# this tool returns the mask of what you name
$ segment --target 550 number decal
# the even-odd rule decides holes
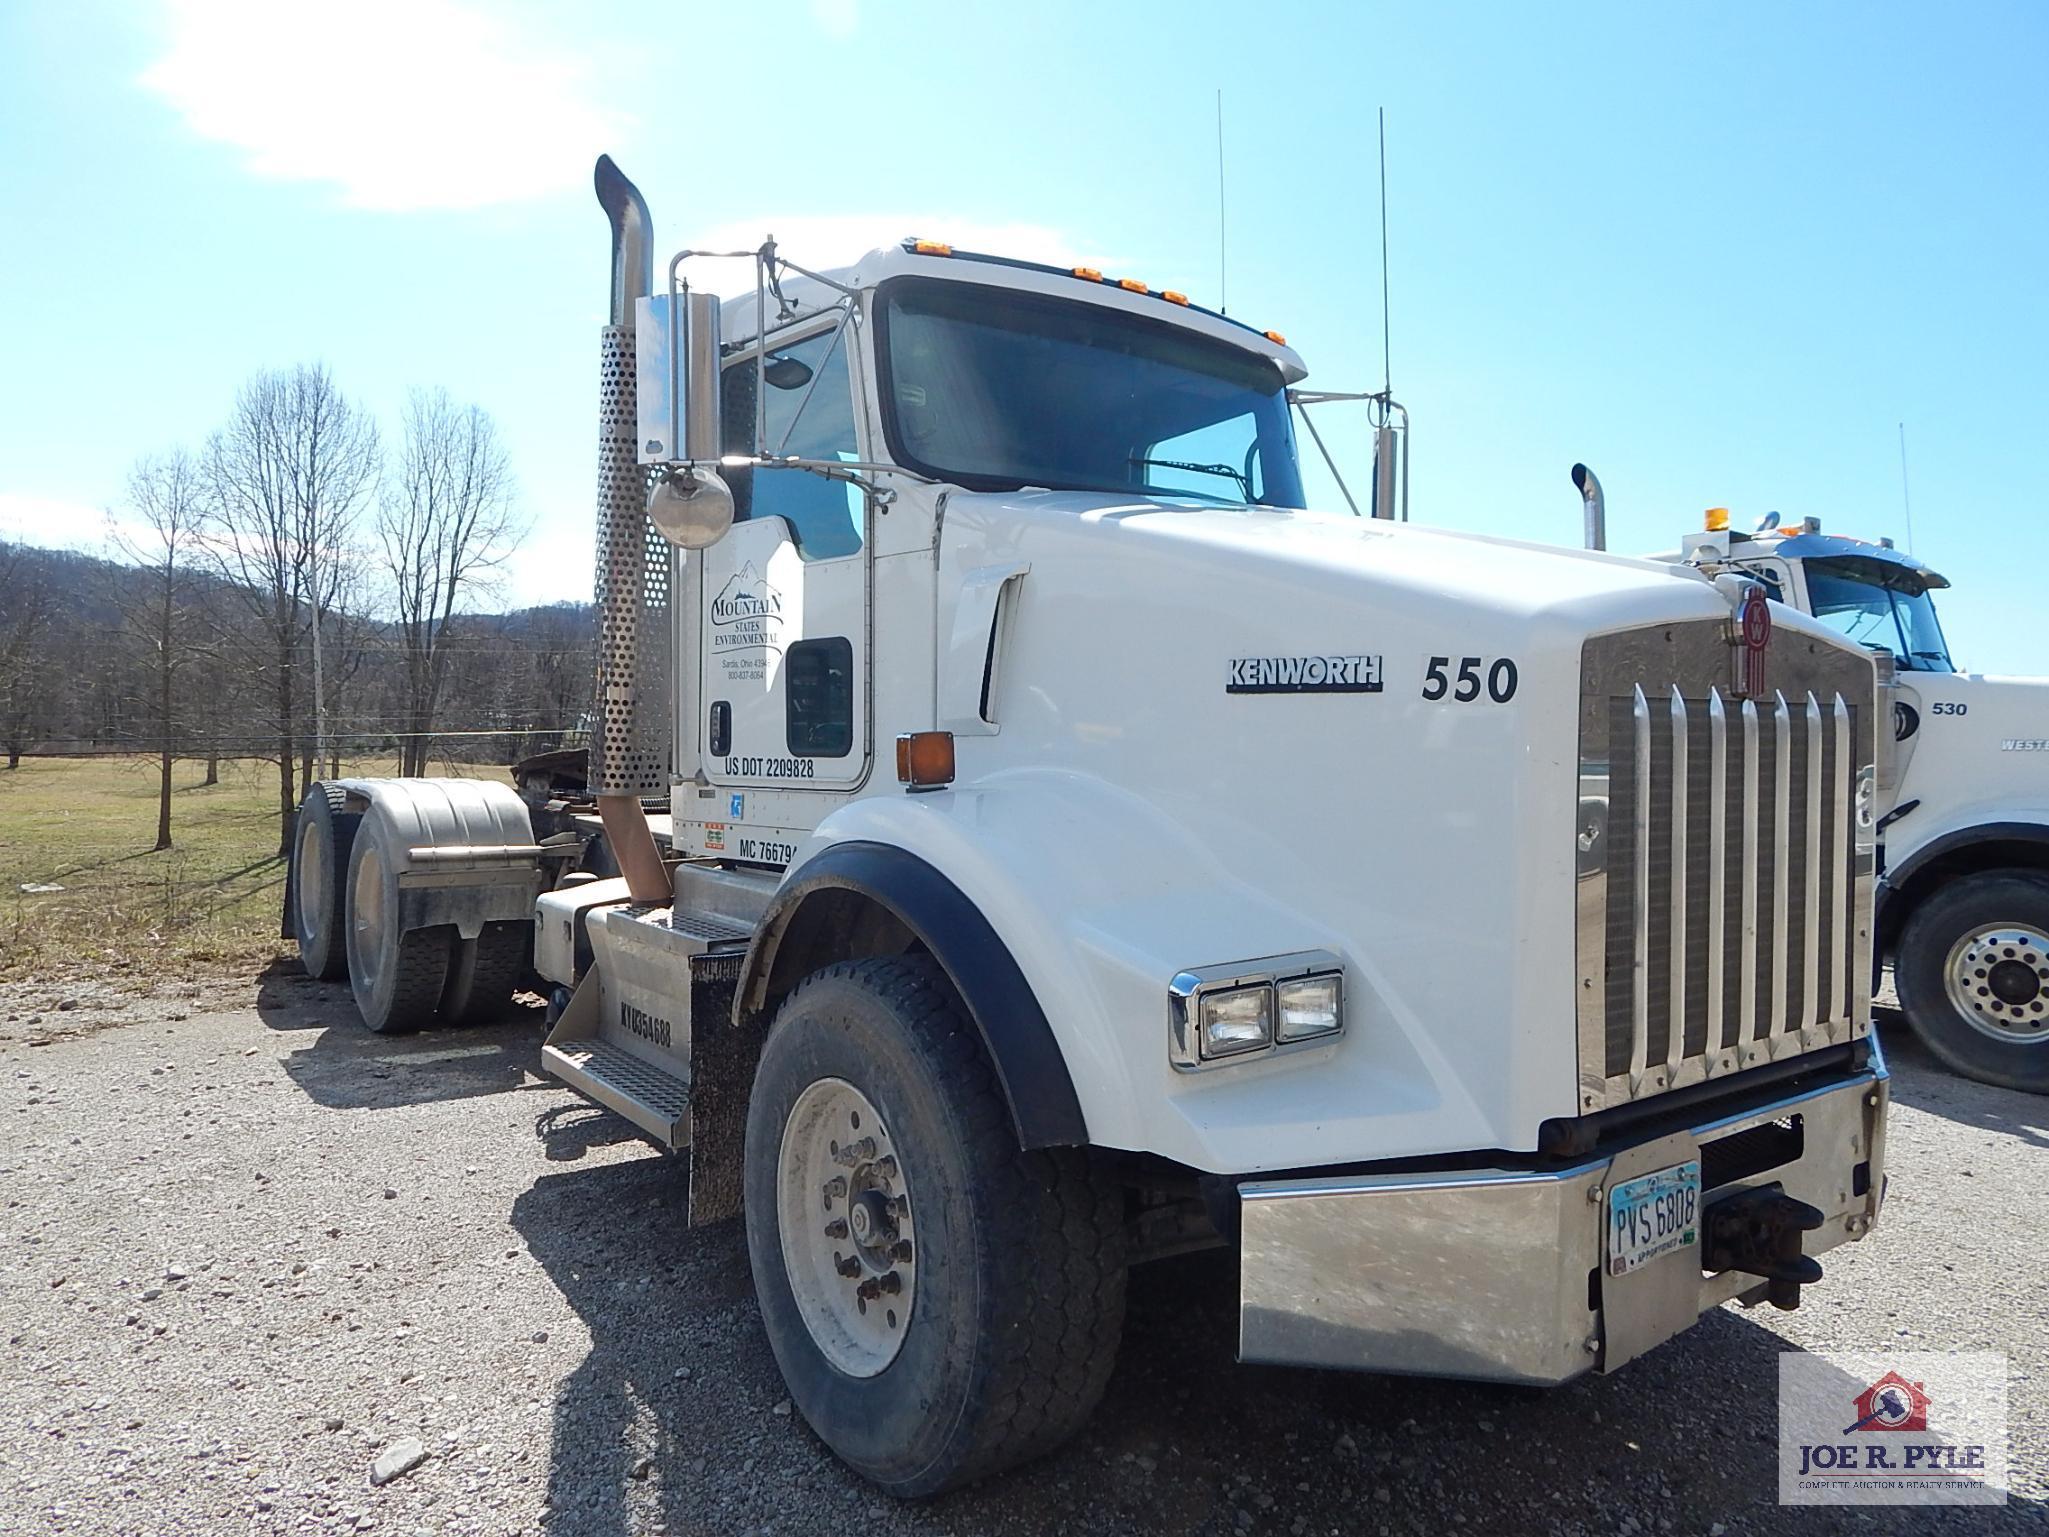
[[[1477,701],[1483,693],[1494,703],[1507,703],[1514,697],[1518,684],[1518,672],[1514,660],[1504,657],[1491,659],[1475,656],[1458,658],[1455,674],[1451,670],[1453,659],[1446,656],[1431,656],[1428,661],[1420,697],[1434,702],[1448,698],[1460,703]]]

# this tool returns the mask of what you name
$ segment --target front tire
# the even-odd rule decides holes
[[[2034,1093],[2049,1093],[2049,876],[2017,869],[1972,875],[1945,885],[1912,913],[1901,933],[1895,957],[1895,975],[1901,1005],[1911,1027],[1934,1055],[1960,1074],[1985,1082]]]
[[[1113,1364],[1124,1309],[1125,1245],[1121,1192],[1094,1172],[1085,1149],[1020,1150],[1001,1085],[948,979],[929,957],[886,957],[833,965],[809,977],[784,1002],[768,1035],[750,1097],[744,1163],[745,1217],[752,1271],[768,1337],[797,1410],[837,1455],[890,1494],[927,1496],[1048,1452],[1076,1431],[1098,1402]]]

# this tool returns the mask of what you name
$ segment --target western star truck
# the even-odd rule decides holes
[[[1703,531],[1684,535],[1679,550],[1657,557],[1713,575],[1738,574],[1761,583],[1767,593],[1889,659],[1878,803],[1879,875],[1875,896],[1876,958],[1891,960],[1901,1010],[1917,1035],[1948,1067],[1982,1081],[2039,1093],[2049,1092],[2049,680],[1968,673],[1953,663],[1932,598],[1947,579],[1883,538],[1874,543],[1823,531],[1818,518],[1786,523],[1774,512],[1749,534],[1731,528],[1727,509],[1709,509]]]
[[[1243,1360],[1548,1385],[1625,1365],[1729,1299],[1794,1306],[1827,1250],[1867,1234],[1881,1204],[1888,1079],[1868,1026],[1875,830],[1875,660],[1826,626],[1782,608],[1761,666],[1738,623],[1749,582],[1639,561],[1305,510],[1291,416],[1306,369],[1285,341],[1138,280],[906,241],[834,272],[803,269],[770,243],[746,254],[749,291],[721,301],[697,279],[714,257],[682,251],[658,275],[642,198],[607,159],[596,180],[613,232],[611,323],[603,330],[599,591],[601,651],[587,801],[465,781],[352,780],[316,787],[298,827],[294,923],[309,970],[348,978],[368,1026],[393,1031],[498,1006],[531,957],[553,992],[546,1067],[688,1162],[689,1221],[743,1220],[764,1329],[797,1410],[836,1453],[887,1491],[925,1495],[1050,1449],[1085,1422],[1112,1368],[1130,1263],[1209,1244],[1236,1252]]]

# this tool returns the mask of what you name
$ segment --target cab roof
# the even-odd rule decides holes
[[[1789,559],[1818,559],[1852,557],[1894,567],[1916,574],[1927,588],[1945,588],[1950,585],[1947,579],[1924,563],[1892,546],[1829,533],[1796,531],[1784,534],[1771,545],[1771,552]]]
[[[1114,278],[1091,268],[1068,268],[981,253],[956,250],[941,243],[912,239],[874,250],[850,266],[821,271],[824,282],[792,272],[781,283],[781,296],[798,320],[830,310],[841,297],[832,284],[866,292],[897,276],[915,276],[981,284],[1078,300],[1174,324],[1255,353],[1274,362],[1286,383],[1293,386],[1308,375],[1305,363],[1277,332],[1265,331],[1194,304],[1172,290],[1156,289],[1135,280]],[[753,290],[722,300],[721,314],[727,345],[746,345],[760,333],[757,299]]]

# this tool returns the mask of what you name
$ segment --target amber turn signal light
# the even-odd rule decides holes
[[[935,788],[951,783],[955,777],[954,735],[947,731],[925,731],[901,735],[896,738],[897,778],[913,789]]]

